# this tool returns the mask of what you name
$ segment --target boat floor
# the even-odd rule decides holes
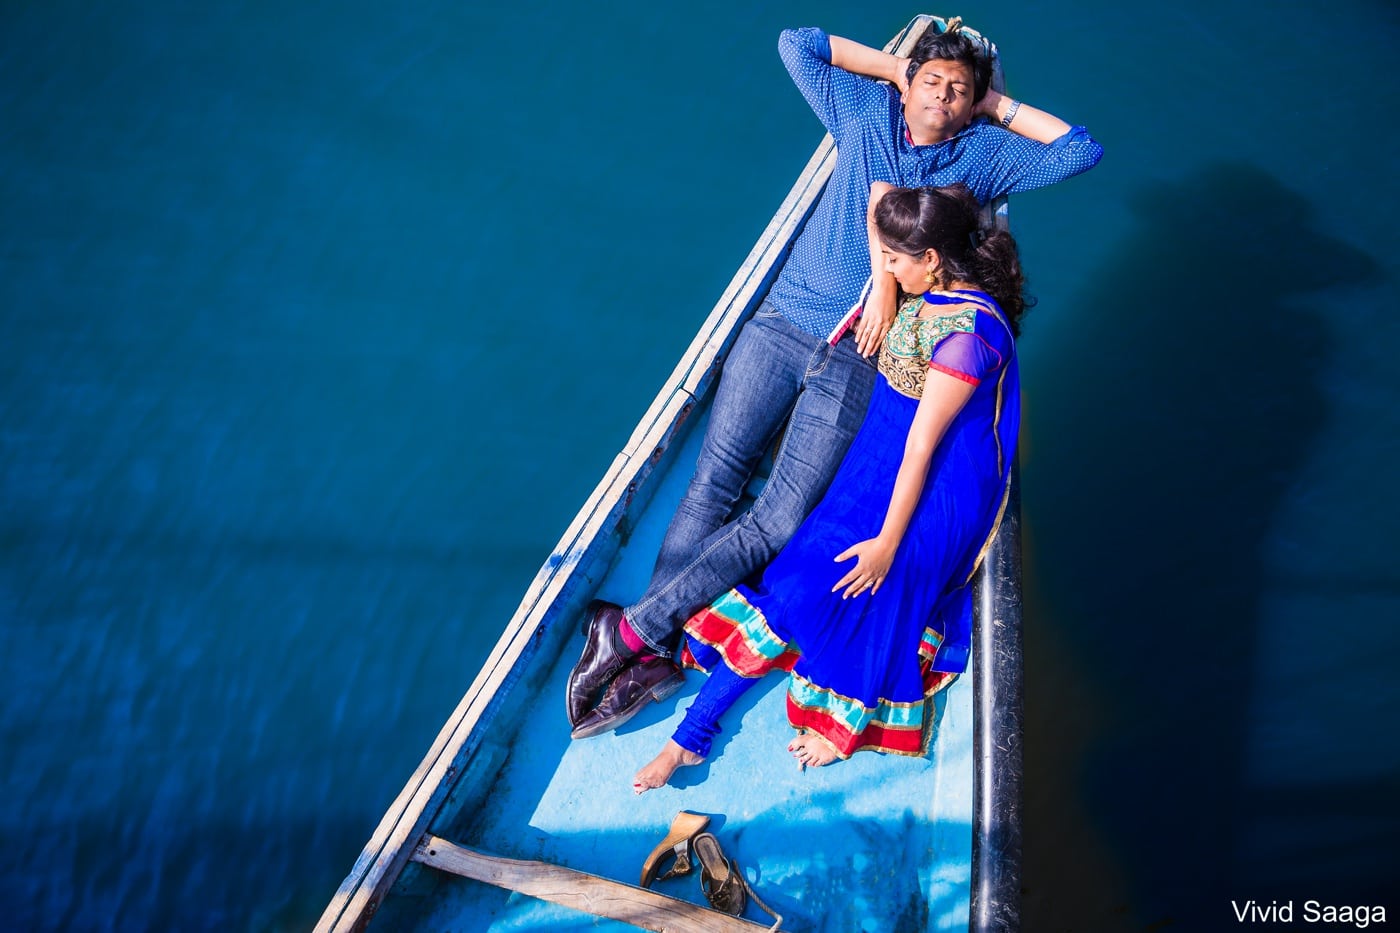
[[[676,727],[704,677],[691,670],[681,691],[644,711],[616,732],[572,742],[565,713],[564,682],[584,643],[576,626],[557,657],[536,659],[552,668],[533,691],[517,688],[511,702],[528,704],[513,733],[496,735],[469,761],[456,793],[431,831],[488,854],[547,862],[637,885],[642,862],[682,808],[712,816],[710,827],[761,898],[785,917],[784,930],[967,930],[973,785],[971,676],[961,677],[940,697],[935,739],[926,759],[864,752],[824,768],[801,770],[785,748],[794,733],[786,721],[784,675],[772,674],[750,690],[725,719],[713,753],[703,765],[678,770],[672,785],[637,796],[632,789],[633,774],[657,753]],[[380,914],[389,929],[513,931],[634,928],[414,864]],[[675,501],[687,482],[694,451],[682,451],[655,500],[598,590],[598,597],[624,603],[641,592]],[[698,872],[656,884],[655,891],[704,905]],[[745,917],[768,924],[764,914],[750,903]],[[698,446],[698,429],[686,445]]]

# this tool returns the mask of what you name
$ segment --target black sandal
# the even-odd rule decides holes
[[[716,837],[708,832],[700,832],[689,841],[701,866],[701,885],[706,898],[714,908],[734,916],[741,916],[750,895],[756,905],[776,920],[769,931],[778,931],[783,919],[754,893],[736,862],[724,854]]]

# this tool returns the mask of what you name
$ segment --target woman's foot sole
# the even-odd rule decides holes
[[[638,772],[634,778],[633,787],[635,793],[641,794],[649,790],[665,786],[676,770],[681,767],[702,764],[704,758],[679,746],[674,740],[669,740],[660,754]]]

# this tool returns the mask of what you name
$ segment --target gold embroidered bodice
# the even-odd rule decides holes
[[[954,332],[974,333],[977,312],[973,307],[954,305],[956,310],[943,314],[919,315],[925,305],[922,295],[910,297],[898,310],[896,318],[881,347],[878,366],[894,390],[910,398],[921,398],[933,349],[945,337]]]

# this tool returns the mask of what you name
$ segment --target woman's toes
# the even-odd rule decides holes
[[[807,766],[818,767],[826,765],[837,759],[835,751],[817,737],[810,735],[803,735],[793,741],[789,747],[800,764]]]

